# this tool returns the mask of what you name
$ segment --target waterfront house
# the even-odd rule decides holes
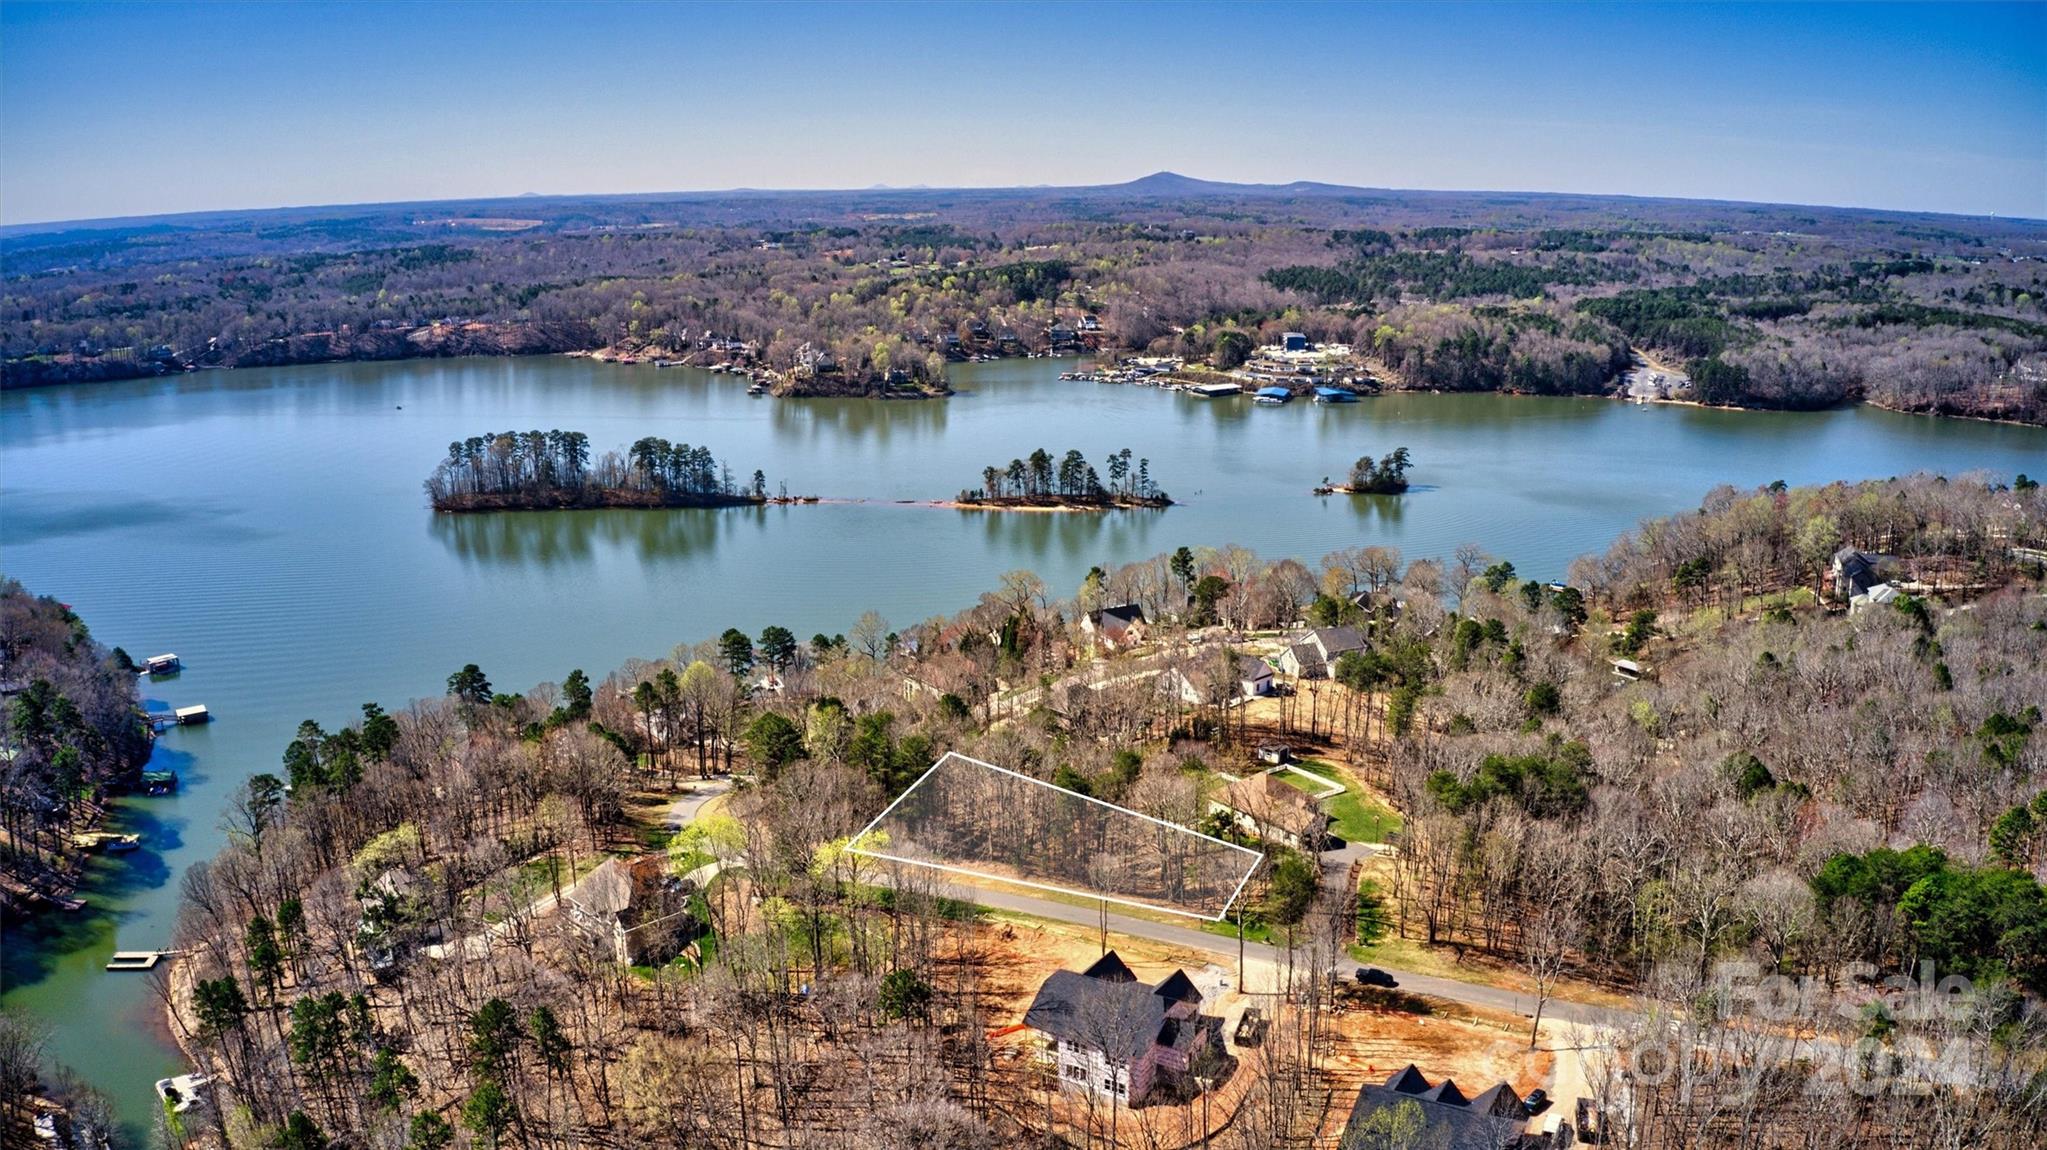
[[[1024,1016],[1024,1024],[1045,1037],[1062,1087],[1113,1096],[1137,1106],[1162,1079],[1184,1076],[1197,1052],[1216,1041],[1218,1021],[1197,1013],[1203,997],[1185,972],[1177,969],[1156,985],[1143,984],[1113,950],[1083,971],[1056,970],[1045,980]]]
[[[1285,649],[1280,656],[1280,669],[1287,674],[1300,678],[1334,678],[1336,660],[1344,653],[1363,650],[1366,645],[1365,637],[1355,627],[1339,626],[1311,629]]]
[[[1244,832],[1270,842],[1278,842],[1296,849],[1319,850],[1324,842],[1330,818],[1308,794],[1280,779],[1275,772],[1267,771],[1233,782],[1217,793],[1208,804],[1208,811],[1227,815]]]
[[[1050,349],[1056,352],[1074,349],[1078,343],[1078,336],[1075,330],[1063,323],[1055,323],[1048,329],[1047,336]]]
[[[1081,628],[1090,638],[1108,650],[1128,649],[1143,644],[1148,632],[1148,623],[1141,606],[1134,603],[1125,603],[1089,612],[1082,617]]]

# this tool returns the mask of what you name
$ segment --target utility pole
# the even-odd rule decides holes
[[[1245,984],[1245,947],[1243,915],[1241,902],[1236,909],[1237,931],[1239,946],[1237,977],[1238,989],[1240,993],[1248,993]]]

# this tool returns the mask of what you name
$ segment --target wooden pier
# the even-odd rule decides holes
[[[118,951],[113,954],[104,968],[109,971],[147,971],[153,969],[161,959],[174,955],[179,952],[150,950],[146,951]]]

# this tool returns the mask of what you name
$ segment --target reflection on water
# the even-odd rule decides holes
[[[817,398],[794,400],[758,400],[767,409],[777,443],[798,444],[823,439],[869,441],[881,446],[899,445],[899,437],[913,443],[943,434],[951,405],[945,400],[874,400]]]
[[[1157,510],[1121,510],[1105,512],[1019,512],[961,511],[955,513],[979,521],[980,535],[990,547],[1011,555],[1060,558],[1062,569],[1079,562],[1084,569],[1106,556],[1145,554],[1163,544],[1155,543],[1162,521],[1173,509]],[[1034,562],[1019,562],[1015,566],[1037,566]]]
[[[1425,498],[1427,492],[1418,486],[1405,495],[1348,495],[1338,494],[1321,497],[1346,503],[1353,514],[1368,525],[1397,526],[1404,520],[1411,500]]]
[[[464,561],[505,566],[543,565],[556,567],[590,563],[600,550],[630,549],[641,560],[688,558],[712,552],[720,535],[743,523],[758,528],[764,521],[765,509],[757,506],[713,509],[617,509],[554,511],[514,511],[473,514],[432,514],[427,519],[431,535]]]

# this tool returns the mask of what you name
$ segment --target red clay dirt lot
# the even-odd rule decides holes
[[[1505,1079],[1521,1094],[1550,1082],[1554,1059],[1548,1051],[1528,1051],[1524,1022],[1511,1016],[1427,1017],[1348,1004],[1330,1010],[1318,1060],[1325,1110],[1320,1123],[1323,1145],[1333,1145],[1360,1085],[1383,1080],[1412,1061],[1432,1080],[1450,1076],[1470,1095]],[[1107,1142],[1111,1118],[1106,1100],[1090,1101],[1076,1092],[1053,1092],[1049,1076],[1037,1063],[1042,1041],[1030,1030],[1016,1029],[1041,983],[1056,969],[1083,969],[1101,955],[1097,931],[1077,925],[994,918],[976,929],[979,993],[996,1052],[996,1078],[1009,1113],[1036,1130],[1049,1124],[1069,1134]],[[1199,1099],[1186,1104],[1154,1103],[1116,1115],[1116,1144],[1153,1150],[1200,1144],[1204,1107]],[[1154,982],[1178,967],[1197,977],[1210,963],[1225,965],[1209,954],[1110,934],[1109,943],[1141,979]],[[1240,1060],[1233,1077],[1210,1094],[1206,1110],[1211,1134],[1226,1127],[1260,1070],[1257,1051],[1232,1049]],[[1269,995],[1243,996],[1233,989],[1202,1003],[1201,1012],[1225,1018],[1227,1034],[1243,1008],[1258,999],[1270,1014]]]

